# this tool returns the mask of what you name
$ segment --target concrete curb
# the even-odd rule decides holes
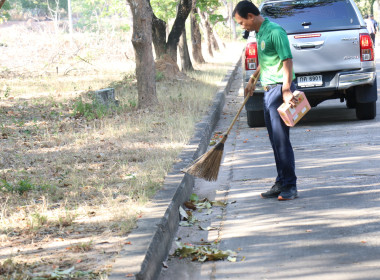
[[[207,115],[196,125],[194,137],[191,140],[187,149],[182,152],[179,157],[181,161],[173,166],[173,171],[166,176],[163,187],[155,196],[148,206],[141,219],[138,220],[136,228],[129,234],[128,239],[131,245],[125,245],[114,263],[112,271],[108,278],[109,280],[130,279],[146,280],[157,279],[162,267],[162,262],[166,259],[179,224],[179,206],[187,201],[192,192],[194,185],[194,178],[187,174],[182,173],[181,170],[187,166],[206,151],[214,129],[220,117],[225,102],[225,98],[229,91],[233,80],[239,66],[241,59],[229,70],[224,79],[220,83],[215,97]]]

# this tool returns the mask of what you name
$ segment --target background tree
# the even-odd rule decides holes
[[[216,39],[213,31],[213,27],[216,23],[220,21],[225,21],[222,15],[216,13],[217,10],[221,5],[218,0],[197,0],[197,5],[200,16],[201,21],[205,36],[205,39],[210,56],[213,56],[213,49],[217,51],[219,48],[218,43]]]
[[[0,0],[0,10],[4,4],[6,0]]]
[[[180,38],[185,27],[185,22],[191,10],[192,0],[179,0],[178,3],[176,16],[171,30],[166,41],[166,28],[167,24],[164,20],[159,18],[153,12],[153,19],[152,17],[153,26],[152,24],[153,32],[153,41],[157,59],[165,54],[169,55],[173,61],[177,61],[177,49]],[[152,1],[153,7],[156,12],[157,9],[156,2]],[[159,3],[167,3],[166,1],[162,1]]]
[[[155,64],[153,56],[152,43],[152,25],[153,13],[150,4],[147,0],[127,0],[130,6],[133,18],[133,27],[132,42],[135,52],[136,72],[138,95],[138,108],[144,108],[152,106],[158,103],[156,91],[155,70]]]
[[[66,12],[67,12],[67,0],[13,0],[12,2],[12,6],[20,6],[23,11],[29,11],[32,17],[41,17],[50,16],[49,7],[54,7],[58,4],[58,8]]]
[[[182,71],[192,71],[194,70],[190,57],[188,49],[186,33],[186,29],[185,27],[180,38],[179,45],[179,50],[181,61]]]
[[[73,12],[80,15],[80,17],[76,23],[77,27],[91,31],[96,32],[99,34],[103,31],[111,32],[111,36],[116,28],[116,23],[114,19],[110,20],[111,18],[116,16],[120,18],[128,17],[128,7],[124,4],[127,3],[123,0],[72,0],[72,4]]]
[[[68,13],[69,30],[70,38],[70,43],[72,47],[73,44],[73,22],[72,15],[71,0],[68,0],[68,5],[67,9]]]
[[[234,7],[234,1],[232,0],[222,0],[223,5],[224,4],[226,12],[227,17],[225,19],[228,23],[230,30],[230,31],[232,34],[232,38],[237,39],[236,28],[236,23],[233,18],[232,15],[232,14]]]
[[[192,6],[191,19],[191,31],[192,51],[193,59],[198,63],[205,63],[205,61],[202,54],[202,39],[198,21],[199,16],[197,13],[197,9],[196,4],[197,0],[193,0]]]
[[[373,7],[376,0],[355,0],[355,2],[357,5],[363,16],[363,17],[368,14],[369,15],[374,14]]]
[[[10,1],[6,2],[6,0],[0,0],[0,24],[9,19],[10,17],[8,10],[11,8],[9,2]]]

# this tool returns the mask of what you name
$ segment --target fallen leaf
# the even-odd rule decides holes
[[[188,219],[188,215],[186,211],[180,206],[179,208],[179,212],[182,217],[183,218],[187,220]]]
[[[226,202],[220,201],[213,201],[211,202],[212,206],[222,207],[224,207],[228,204]]]
[[[193,202],[192,201],[188,201],[184,203],[184,206],[188,208],[188,209],[195,210],[197,209]]]
[[[198,227],[200,227],[198,228],[204,231],[205,231],[218,230],[216,229],[218,228],[209,226],[205,228],[199,225]]]
[[[186,221],[181,221],[179,224],[181,226],[186,227],[190,227],[193,225],[188,222]]]
[[[198,196],[197,195],[193,193],[192,195],[191,193],[190,200],[190,201],[194,202],[198,202],[199,200]]]
[[[228,256],[227,259],[228,261],[232,262],[236,262],[236,257]]]

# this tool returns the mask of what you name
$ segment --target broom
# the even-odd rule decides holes
[[[195,160],[193,164],[183,171],[198,178],[202,178],[208,181],[216,181],[217,179],[222,158],[223,155],[224,145],[231,130],[236,121],[250,96],[248,93],[241,106],[229,127],[227,131],[223,136],[220,142],[207,152]],[[256,85],[259,75],[254,79],[254,85]]]

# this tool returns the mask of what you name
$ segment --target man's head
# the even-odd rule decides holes
[[[252,2],[246,0],[244,1],[240,1],[236,6],[232,14],[235,18],[236,22],[241,25],[243,29],[250,31],[254,31],[257,27],[258,23],[256,19],[258,17],[262,17],[260,16],[260,12],[258,9]]]

